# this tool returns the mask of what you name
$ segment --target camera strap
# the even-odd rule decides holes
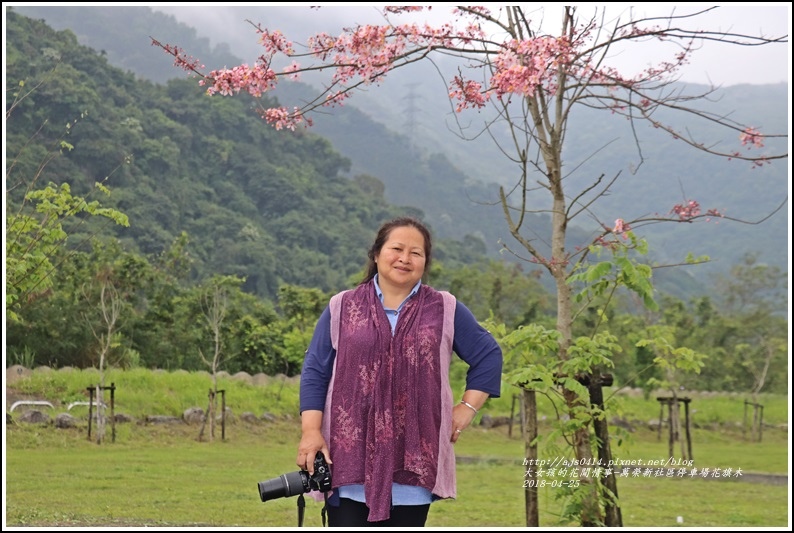
[[[298,517],[298,527],[302,527],[303,525],[305,510],[305,500],[303,494],[299,494],[297,499]]]
[[[305,500],[303,494],[299,494],[297,499],[298,517],[298,527],[303,527],[303,523],[305,514]],[[327,491],[324,495],[324,504],[321,511],[322,526],[325,527],[326,525],[327,510],[328,504],[328,495]]]
[[[324,492],[324,505],[321,511],[322,525],[324,528],[326,525],[326,520],[328,504],[328,492]]]

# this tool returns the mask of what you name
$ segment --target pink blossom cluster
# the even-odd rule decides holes
[[[310,53],[318,59],[335,67],[333,82],[343,84],[360,81],[369,84],[377,81],[402,60],[418,50],[430,50],[441,47],[452,47],[459,43],[467,43],[484,37],[484,33],[478,24],[470,24],[462,31],[456,31],[451,24],[444,24],[439,29],[426,25],[407,24],[398,26],[388,26],[362,25],[350,30],[335,38],[326,33],[318,33],[307,40]],[[402,8],[393,7],[388,12],[400,12]]]
[[[697,201],[691,200],[684,204],[677,204],[671,209],[670,213],[678,216],[679,220],[684,221],[690,221],[696,217],[699,217],[702,213],[700,204]],[[713,208],[705,211],[706,221],[709,222],[714,218],[724,218],[724,214],[718,210]]]
[[[710,222],[712,218],[723,218],[724,214],[719,211],[715,209],[709,209],[706,213],[706,214],[709,218],[706,219],[707,222]]]
[[[764,145],[764,135],[760,133],[757,129],[752,127],[747,127],[740,135],[740,140],[743,146],[748,146],[748,148],[756,147],[757,148],[762,148]]]
[[[450,99],[457,102],[456,111],[459,112],[468,107],[472,107],[483,108],[486,104],[487,98],[487,94],[482,91],[482,85],[472,80],[465,80],[459,76],[455,76],[451,85],[449,95]]]
[[[288,56],[293,55],[294,51],[292,42],[287,40],[281,31],[277,30],[272,33],[265,29],[258,28],[258,32],[260,35],[259,42],[265,49],[267,57],[272,57],[277,53],[282,53]]]
[[[184,50],[177,46],[162,43],[152,38],[152,45],[161,47],[164,51],[166,53],[174,57],[174,65],[188,72],[196,72],[201,69],[206,68],[199,60],[191,56],[188,56]]]
[[[613,233],[621,236],[625,240],[628,238],[626,232],[632,231],[629,224],[625,223],[623,219],[619,218],[615,220],[615,224],[612,230]]]
[[[505,43],[494,63],[496,67],[496,73],[491,79],[491,88],[499,96],[510,93],[526,95],[532,94],[545,82],[547,90],[552,93],[556,90],[553,84],[556,79],[558,67],[567,65],[569,61],[570,48],[568,40],[564,38],[546,37],[518,41],[514,40]]]
[[[632,23],[629,26],[622,29],[619,34],[622,39],[653,35],[658,35],[664,31],[660,26],[642,27]]]
[[[287,129],[294,131],[297,125],[304,123],[308,126],[312,126],[312,119],[306,118],[299,108],[295,107],[292,112],[288,111],[284,106],[278,108],[271,108],[265,109],[260,113],[267,123],[273,126],[276,130]]]
[[[383,10],[387,13],[398,14],[408,12],[416,12],[423,11],[426,7],[429,12],[432,8],[432,6],[385,6]]]
[[[212,85],[207,88],[207,94],[212,95],[218,93],[222,95],[230,95],[235,94],[244,89],[250,94],[256,97],[260,96],[265,92],[274,88],[276,84],[276,74],[273,70],[260,65],[250,69],[248,65],[244,64],[233,68],[218,70],[210,72],[209,76],[213,81]]]
[[[297,62],[293,61],[291,64],[286,67],[284,67],[283,72],[288,75],[291,80],[296,81],[300,80],[300,74],[301,70],[300,66]]]
[[[392,28],[388,26],[377,26],[368,25],[359,27],[352,31],[337,38],[333,45],[333,53],[331,60],[337,67],[333,77],[334,82],[346,83],[358,77],[368,83],[378,79],[391,69],[393,60],[405,50],[406,40],[401,37],[390,39]],[[325,57],[326,51],[322,49],[321,54]]]
[[[699,203],[693,199],[684,204],[677,204],[671,209],[670,213],[677,214],[680,220],[689,220],[701,214],[701,208]]]
[[[491,10],[484,6],[467,6],[468,12],[463,11],[458,8],[454,8],[452,12],[456,15],[467,15],[472,12],[480,16],[487,17],[491,16]]]

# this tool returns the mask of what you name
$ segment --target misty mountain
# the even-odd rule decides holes
[[[654,262],[679,263],[688,252],[709,255],[713,261],[698,268],[658,270],[657,285],[680,295],[707,292],[715,274],[725,273],[747,253],[756,253],[761,261],[787,270],[789,218],[787,160],[756,168],[738,161],[725,161],[689,148],[650,128],[633,132],[624,120],[593,111],[581,113],[570,122],[565,157],[571,173],[568,179],[578,185],[592,182],[599,175],[620,177],[616,186],[593,206],[593,216],[606,221],[656,213],[666,215],[672,205],[696,198],[705,209],[716,209],[749,224],[722,219],[708,224],[658,224],[637,231],[650,242]],[[424,62],[390,74],[385,83],[353,98],[346,107],[315,118],[314,132],[326,137],[339,152],[350,160],[350,176],[369,175],[383,181],[388,202],[422,209],[438,234],[459,239],[472,234],[483,239],[491,255],[497,254],[502,242],[512,245],[500,210],[494,203],[499,184],[509,186],[517,180],[516,170],[485,135],[463,142],[454,128],[463,125],[465,134],[476,135],[486,117],[458,117],[452,112],[438,67]],[[193,10],[192,28],[176,18],[147,8],[18,6],[13,9],[28,16],[42,18],[56,29],[71,29],[85,45],[103,51],[111,63],[134,71],[137,76],[157,82],[186,77],[159,48],[152,47],[148,36],[180,46],[212,68],[254,61],[257,55],[255,29],[246,22],[247,31],[231,30],[247,19],[267,27],[277,27],[289,35],[308,31],[298,9],[282,7],[233,6],[221,11]],[[714,102],[703,102],[713,112],[750,122],[767,131],[788,131],[788,84],[734,86],[720,90]],[[311,84],[282,85],[275,94],[281,103],[292,106],[311,97]],[[592,219],[582,218],[571,234],[571,247],[588,241],[591,233],[599,229]],[[543,236],[547,217],[539,213],[533,224]],[[715,138],[715,143],[735,145],[737,139]],[[329,31],[336,31],[333,15],[329,17]]]

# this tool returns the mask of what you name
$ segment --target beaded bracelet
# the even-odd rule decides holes
[[[466,406],[472,410],[474,411],[475,415],[478,414],[478,409],[475,408],[475,407],[464,400],[460,400],[462,401],[460,403]]]

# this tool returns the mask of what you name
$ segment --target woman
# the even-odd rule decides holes
[[[318,321],[311,343],[306,353],[301,379],[300,403],[302,430],[296,464],[311,474],[316,453],[320,450],[331,467],[333,492],[327,503],[330,527],[379,526],[402,527],[424,527],[432,500],[456,497],[454,445],[488,397],[500,395],[502,360],[501,348],[464,305],[447,292],[437,291],[420,281],[431,264],[432,246],[429,230],[415,218],[398,218],[382,225],[369,252],[366,278],[355,288],[334,295]],[[460,401],[453,400],[448,371],[453,351],[469,365],[465,391]]]

